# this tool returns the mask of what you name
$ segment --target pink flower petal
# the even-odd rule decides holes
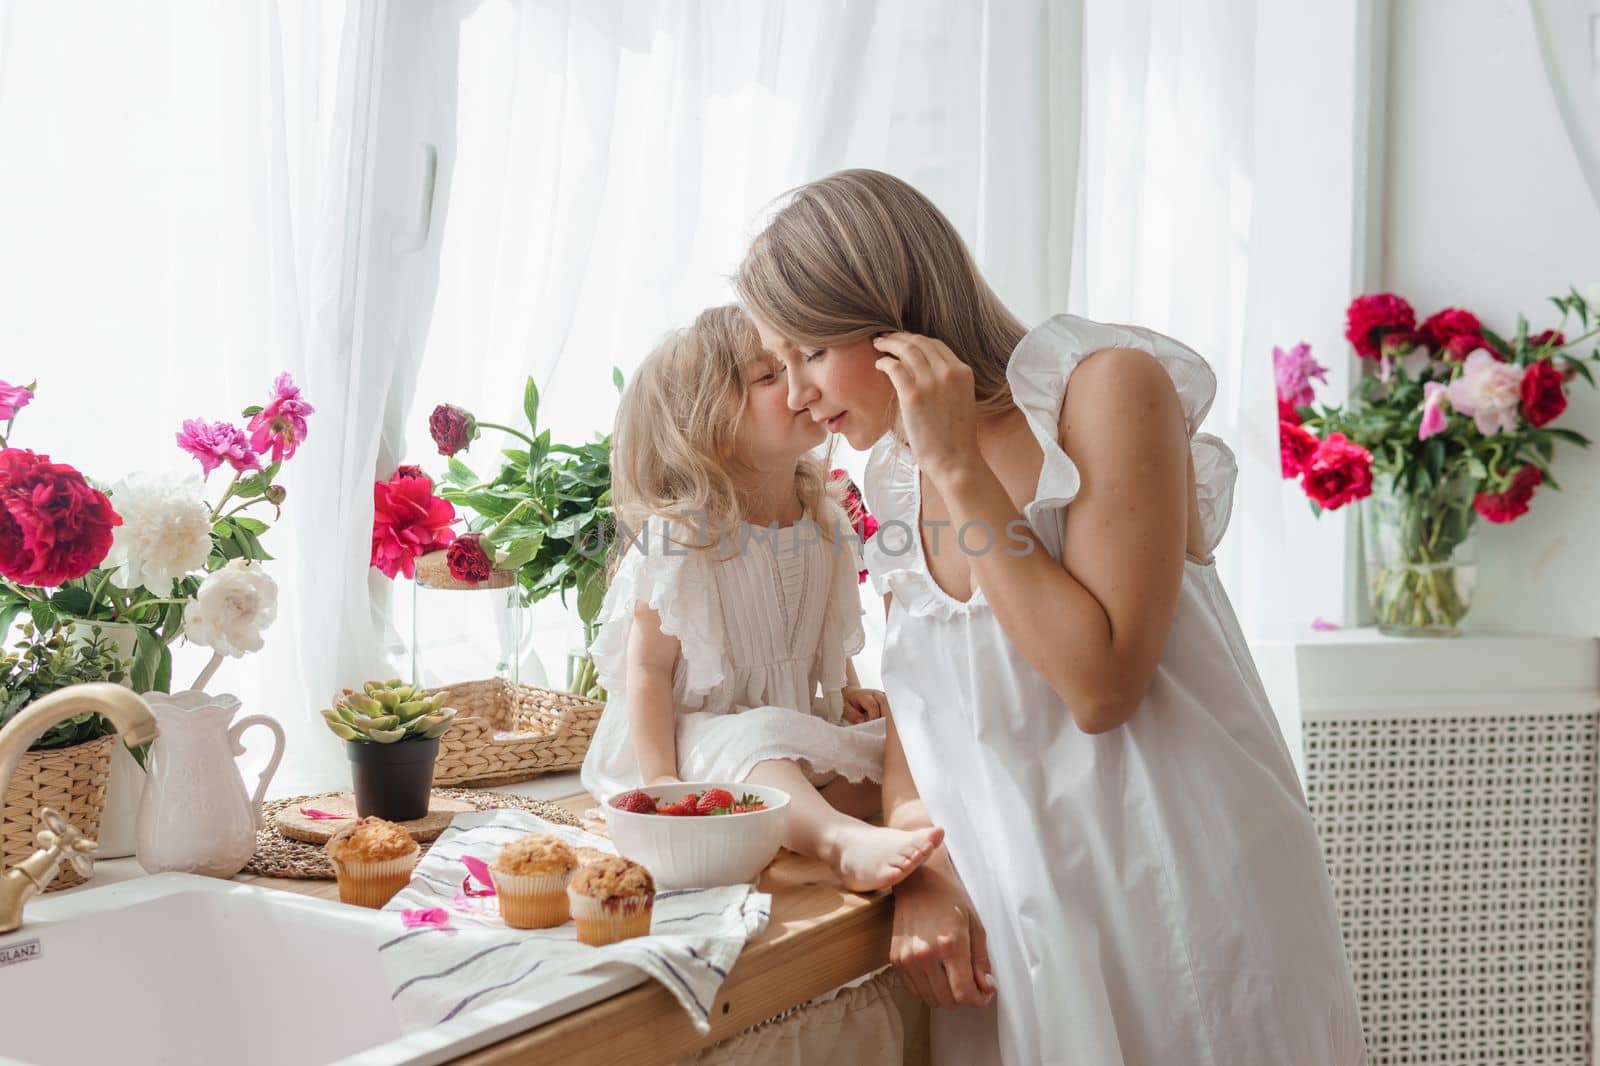
[[[401,912],[402,923],[407,928],[434,928],[441,929],[448,928],[450,924],[450,914],[443,908],[435,907],[423,909],[406,909]]]
[[[1318,631],[1336,631],[1343,628],[1339,625],[1329,622],[1320,616],[1316,616],[1310,624],[1313,630]]]
[[[487,893],[471,889],[469,881],[464,881],[464,890],[470,895],[494,894],[494,885],[488,866],[482,860],[470,855],[464,855],[461,860],[471,874],[471,878],[476,880],[487,889]]]
[[[314,820],[346,820],[352,817],[352,815],[327,812],[319,809],[303,807],[298,810],[301,814]]]

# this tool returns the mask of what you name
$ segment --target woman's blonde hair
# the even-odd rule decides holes
[[[749,395],[744,371],[763,351],[752,321],[736,304],[704,310],[690,327],[670,333],[636,369],[621,397],[611,444],[612,505],[620,528],[614,561],[643,533],[651,516],[667,519],[675,542],[697,549],[728,541],[744,515],[743,476],[751,471],[741,463],[734,443]],[[829,539],[840,490],[830,482],[825,462],[812,452],[797,459],[795,473],[796,495]]]
[[[926,197],[902,180],[880,171],[857,169],[839,172],[786,193],[788,201],[755,239],[734,281],[746,307],[799,347],[821,347],[848,343],[889,331],[910,331],[943,341],[973,372],[980,415],[1001,413],[1013,407],[1005,372],[1011,353],[1027,331],[985,282],[953,225]]]

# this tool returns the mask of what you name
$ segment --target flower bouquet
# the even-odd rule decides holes
[[[25,611],[42,633],[64,621],[81,634],[98,629],[112,637],[127,635],[128,682],[139,692],[171,690],[171,646],[179,636],[213,649],[213,657],[193,687],[202,688],[225,656],[239,656],[262,647],[260,632],[276,615],[276,587],[258,564],[270,558],[258,540],[269,524],[243,512],[269,506],[277,517],[287,492],[274,479],[304,439],[310,408],[286,373],[278,378],[268,404],[245,408],[246,426],[191,418],[176,435],[177,446],[200,462],[201,478],[131,474],[102,491],[74,468],[9,443],[18,411],[33,399],[34,386],[14,387],[0,381],[0,418],[6,421],[0,441],[0,633]],[[204,497],[208,475],[225,465],[234,472],[213,503]]]
[[[463,587],[512,585],[522,607],[559,593],[565,605],[568,591],[576,591],[576,609],[584,628],[584,653],[575,660],[567,688],[576,695],[604,700],[587,647],[593,638],[606,586],[606,555],[614,525],[610,492],[610,435],[582,445],[552,444],[549,431],[538,429],[539,393],[531,377],[523,390],[527,429],[479,421],[469,410],[443,403],[432,410],[429,434],[448,463],[442,482],[436,483],[416,466],[401,466],[389,480],[375,483],[375,514],[371,563],[387,576],[417,578],[417,559],[443,549],[449,577]],[[508,435],[516,445],[501,451],[500,470],[484,479],[459,459],[487,428]],[[456,533],[459,506],[468,531]],[[612,378],[620,391],[622,375],[615,370]]]
[[[1314,405],[1313,382],[1327,379],[1305,343],[1274,351],[1283,477],[1298,478],[1315,511],[1336,509],[1355,500],[1367,500],[1363,532],[1371,601],[1381,630],[1399,635],[1454,634],[1468,610],[1475,577],[1472,540],[1477,516],[1498,524],[1525,515],[1538,485],[1558,488],[1549,468],[1558,442],[1588,446],[1584,435],[1551,424],[1567,408],[1567,390],[1578,376],[1595,385],[1589,363],[1600,360],[1600,348],[1579,354],[1600,332],[1595,310],[1574,290],[1551,301],[1562,316],[1555,328],[1533,333],[1523,315],[1509,339],[1490,330],[1471,312],[1450,307],[1418,323],[1411,305],[1393,293],[1361,296],[1348,305],[1346,337],[1366,366],[1350,406]],[[1568,340],[1569,322],[1577,326],[1576,336]]]

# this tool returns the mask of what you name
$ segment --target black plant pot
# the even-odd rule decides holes
[[[346,749],[351,763],[357,814],[362,817],[377,817],[396,822],[408,821],[424,817],[428,811],[435,764],[440,744],[439,737],[429,740],[382,743],[365,741],[347,742]]]

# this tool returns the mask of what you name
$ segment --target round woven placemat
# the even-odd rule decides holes
[[[263,806],[263,828],[257,831],[257,850],[241,872],[261,876],[300,879],[334,880],[335,875],[333,867],[322,846],[288,839],[277,830],[274,820],[279,811],[291,806],[312,804],[338,793],[325,793],[314,796],[301,796],[266,802]],[[527,811],[553,823],[575,827],[581,827],[580,820],[565,809],[550,802],[503,793],[470,789],[434,789],[433,795],[470,803],[478,810],[509,808]],[[421,852],[426,853],[429,843],[421,843]]]

